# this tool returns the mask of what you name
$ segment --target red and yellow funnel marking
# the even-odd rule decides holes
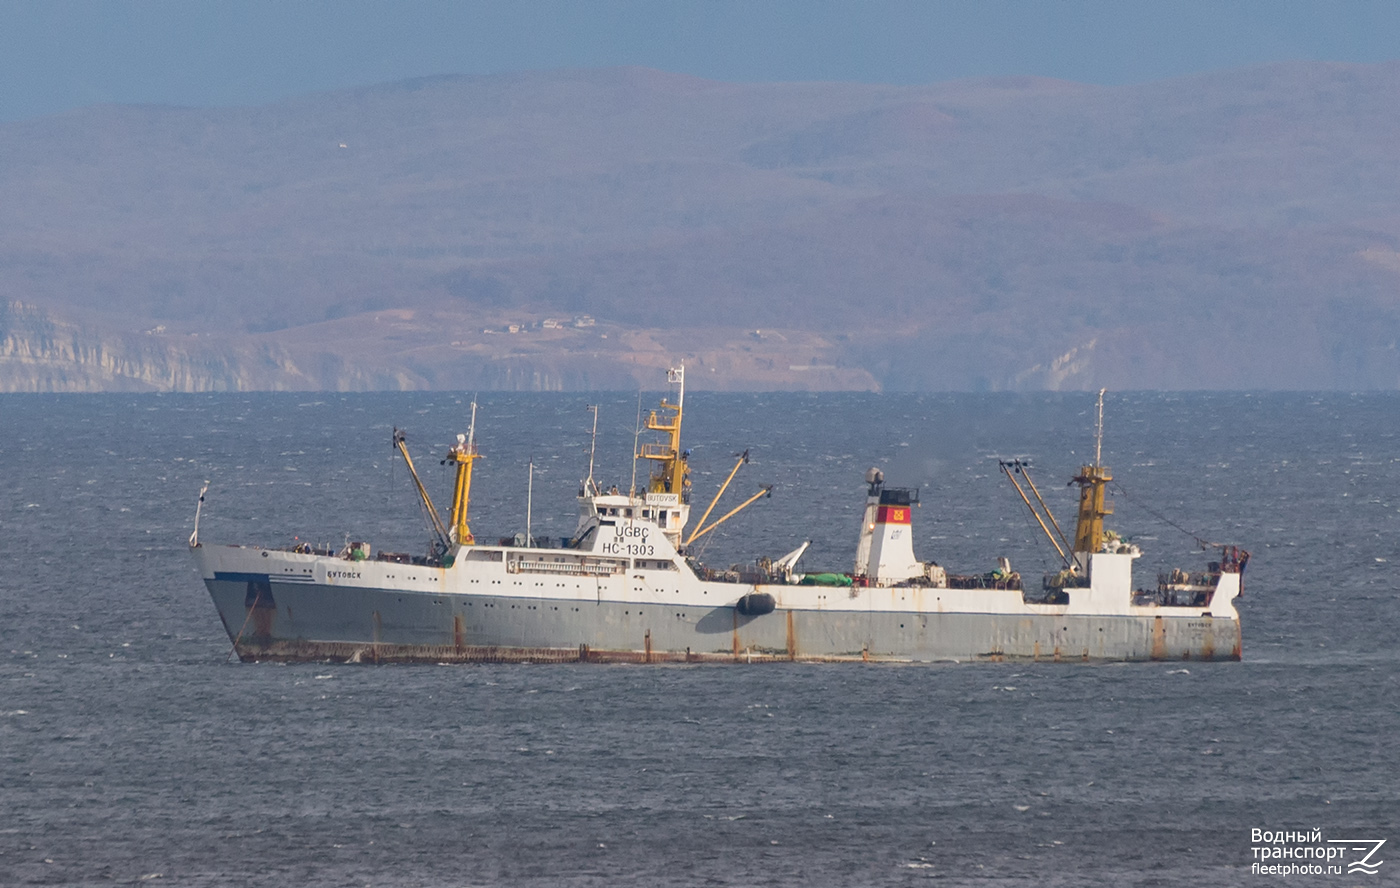
[[[886,506],[882,505],[877,508],[876,523],[883,524],[911,524],[911,506]]]

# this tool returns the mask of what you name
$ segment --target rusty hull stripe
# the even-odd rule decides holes
[[[380,642],[275,642],[265,645],[246,640],[238,645],[237,654],[242,662],[428,663],[634,663],[772,663],[789,662],[812,663],[922,663],[909,657],[876,655],[867,649],[852,655],[801,655],[782,650],[746,650],[737,656],[730,651],[602,650],[583,645],[572,648],[508,647],[397,644]],[[1033,657],[1008,655],[999,651],[991,651],[970,659],[994,662],[1013,661],[1033,662]],[[1095,659],[1083,654],[1069,662],[1119,662],[1112,658]],[[952,657],[928,662],[956,662]],[[1192,659],[1191,652],[1184,652],[1183,659]],[[1057,656],[1053,662],[1065,662]]]
[[[1158,615],[1154,619],[1152,627],[1152,640],[1151,659],[1156,660],[1162,660],[1167,658],[1166,635],[1166,628],[1162,617]]]

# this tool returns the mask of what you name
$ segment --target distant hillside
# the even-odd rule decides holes
[[[639,69],[560,71],[493,77],[445,77],[322,94],[258,108],[99,107],[0,126],[0,306],[0,390],[410,388],[629,388],[684,358],[700,387],[944,389],[1195,388],[1371,389],[1400,386],[1400,114],[1400,63],[1368,66],[1297,62],[1114,89],[1038,79],[978,80],[909,87],[833,83],[727,84]]]

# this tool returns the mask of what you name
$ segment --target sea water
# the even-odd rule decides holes
[[[561,665],[356,666],[239,664],[186,551],[200,486],[210,484],[199,533],[204,544],[370,541],[377,549],[424,552],[429,530],[390,435],[402,427],[426,483],[446,506],[448,474],[438,460],[470,422],[469,394],[0,395],[0,885],[910,885],[1388,884],[1400,859],[1370,875],[1265,876],[1251,870],[1274,849],[1251,831],[1319,831],[1320,840],[1370,838],[1400,846],[1400,592],[1400,396],[1393,394],[1109,394],[1102,457],[1116,478],[1110,525],[1143,547],[1136,580],[1150,587],[1158,570],[1204,566],[1198,540],[1246,547],[1243,663],[667,666]],[[1033,584],[1058,558],[997,468],[997,458],[1022,457],[1061,522],[1073,521],[1072,476],[1093,457],[1094,396],[1086,394],[984,395],[688,394],[684,415],[698,514],[745,448],[751,454],[715,514],[771,483],[774,491],[711,535],[702,557],[713,566],[779,556],[811,539],[801,570],[850,570],[864,495],[863,471],[877,465],[890,485],[920,488],[915,552],[956,572],[985,572],[1003,555]],[[529,464],[535,464],[530,529],[536,536],[568,536],[590,451],[591,403],[600,406],[595,479],[627,489],[639,407],[636,393],[581,395],[481,394],[475,433],[481,452],[469,518],[481,541],[525,532]]]

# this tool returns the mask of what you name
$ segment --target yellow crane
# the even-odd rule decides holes
[[[454,547],[474,544],[474,537],[469,527],[468,516],[471,481],[474,461],[481,457],[474,442],[474,429],[477,404],[473,401],[471,422],[468,434],[459,434],[455,445],[450,448],[442,464],[452,463],[455,467],[454,489],[448,521],[444,522],[416,469],[406,446],[406,436],[396,427],[393,432],[393,445],[403,457],[428,516],[435,536],[435,555],[450,564]]]

